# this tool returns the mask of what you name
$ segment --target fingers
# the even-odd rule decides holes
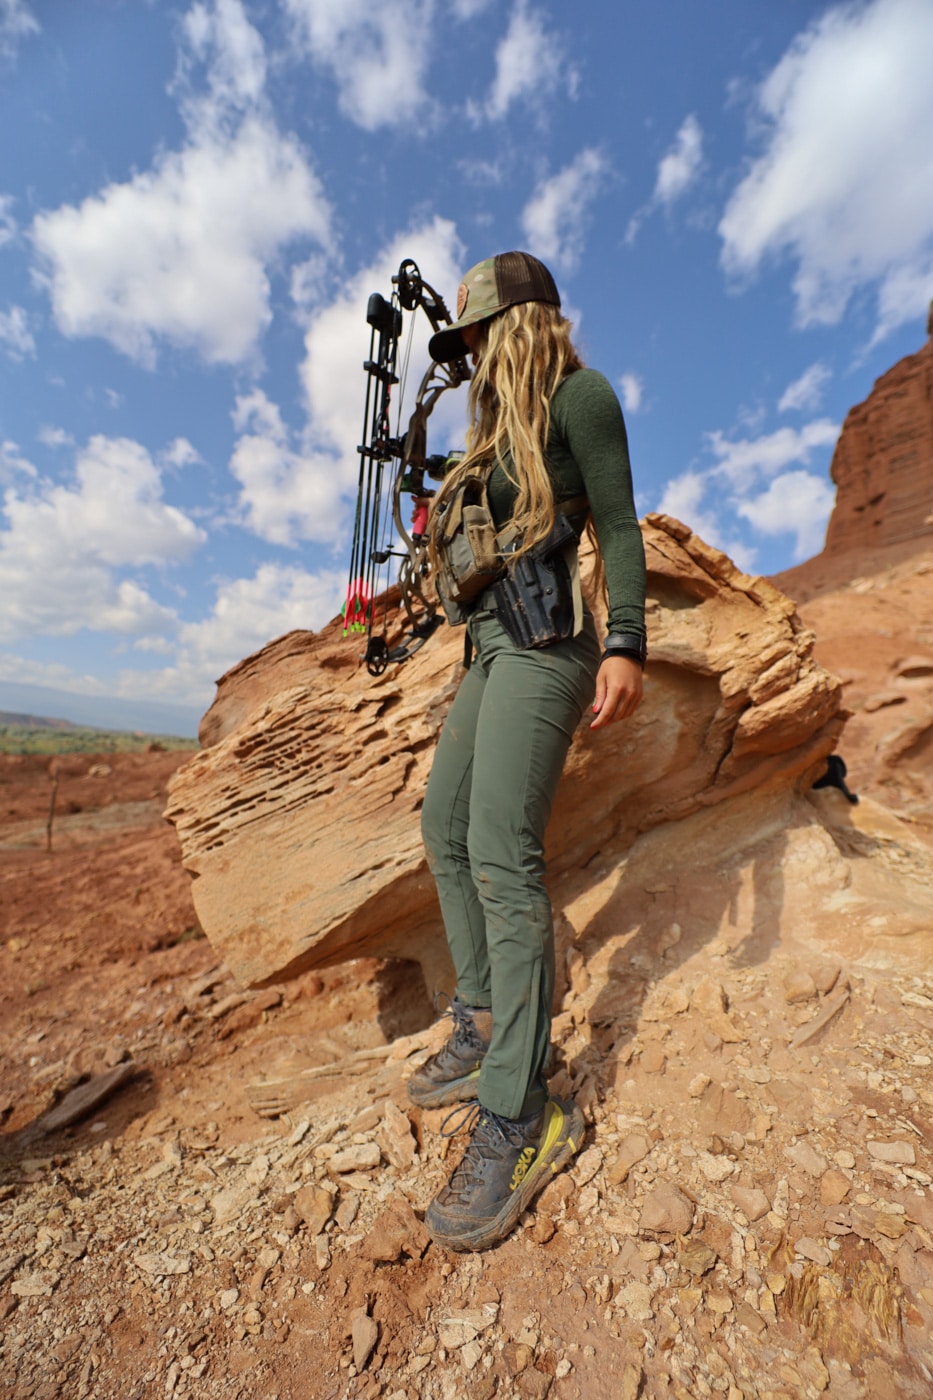
[[[641,668],[627,657],[607,657],[600,667],[597,678],[596,697],[592,708],[596,717],[589,726],[594,730],[627,718],[634,713],[642,699],[643,685]]]

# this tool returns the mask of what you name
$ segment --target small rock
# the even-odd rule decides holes
[[[690,1001],[691,1008],[700,1015],[727,1011],[728,1001],[723,984],[707,977],[701,980],[694,989]]]
[[[592,1184],[583,1188],[578,1194],[576,1200],[578,1217],[583,1218],[591,1214],[599,1204],[600,1199],[599,1190]]]
[[[477,1336],[495,1323],[498,1315],[498,1308],[495,1304],[489,1303],[477,1308],[446,1312],[438,1321],[438,1338],[441,1344],[449,1350],[455,1350],[474,1340]]]
[[[689,1242],[677,1257],[677,1261],[680,1266],[697,1277],[701,1277],[715,1265],[718,1257],[715,1251],[702,1240],[696,1239]]]
[[[785,1001],[789,1004],[796,1004],[812,999],[818,995],[818,991],[815,981],[809,972],[799,969],[789,974],[784,980],[783,984]]]
[[[771,1082],[772,1078],[772,1071],[766,1066],[750,1066],[741,1071],[744,1078],[754,1083],[763,1085]]]
[[[354,1364],[358,1373],[362,1372],[368,1363],[378,1340],[379,1334],[378,1324],[372,1318],[365,1314],[357,1314],[352,1323],[352,1341]]]
[[[510,1342],[503,1349],[503,1360],[510,1375],[514,1377],[520,1375],[529,1366],[533,1356],[533,1350],[526,1344]]]
[[[403,1196],[397,1196],[386,1210],[375,1221],[361,1247],[363,1257],[375,1262],[395,1263],[404,1254],[411,1258],[420,1258],[424,1253],[430,1241],[423,1224],[415,1215],[409,1202]]]
[[[893,1141],[885,1142],[868,1140],[867,1147],[869,1154],[876,1160],[890,1164],[908,1165],[913,1166],[916,1161],[915,1150],[913,1144],[907,1141]]]
[[[387,1162],[401,1171],[409,1170],[414,1164],[417,1154],[417,1148],[412,1134],[411,1123],[406,1114],[400,1110],[392,1100],[388,1100],[385,1105],[382,1120],[376,1132],[377,1142]]]
[[[796,1242],[795,1247],[796,1253],[824,1267],[828,1267],[832,1260],[831,1252],[812,1238],[807,1236],[802,1236]]]
[[[327,1169],[331,1174],[340,1175],[357,1171],[372,1170],[379,1166],[381,1158],[380,1148],[374,1141],[356,1144],[334,1154],[327,1163]]]
[[[11,1284],[11,1293],[15,1296],[23,1298],[31,1298],[51,1296],[54,1288],[60,1279],[58,1275],[33,1274],[24,1276]]]
[[[735,1169],[735,1164],[727,1157],[703,1151],[698,1154],[697,1163],[706,1179],[715,1183],[720,1183],[732,1175]]]
[[[556,1232],[557,1226],[552,1216],[543,1213],[539,1209],[530,1235],[536,1244],[546,1244],[551,1240]]]
[[[310,1235],[317,1236],[322,1234],[331,1216],[334,1205],[334,1195],[320,1185],[308,1185],[300,1189],[294,1196],[294,1207],[298,1215],[308,1228]]]
[[[771,1208],[771,1204],[764,1192],[758,1188],[750,1188],[738,1185],[732,1188],[730,1193],[734,1202],[750,1222],[754,1222],[766,1215]]]
[[[318,1235],[314,1240],[315,1261],[319,1270],[323,1272],[329,1269],[331,1261],[330,1247],[328,1239],[325,1235]]]
[[[210,1203],[214,1216],[215,1224],[221,1225],[225,1224],[241,1215],[247,1205],[254,1198],[254,1190],[247,1184],[235,1184],[220,1191],[212,1197]]]
[[[812,970],[812,974],[817,990],[821,996],[827,996],[835,988],[842,971],[841,965],[836,963],[830,963]]]
[[[658,1045],[649,1045],[642,1052],[640,1058],[640,1067],[645,1074],[660,1074],[664,1072],[666,1065],[666,1056]]]
[[[619,1396],[619,1400],[637,1400],[641,1390],[643,1378],[643,1372],[641,1366],[636,1363],[629,1363],[624,1368],[622,1375]]]
[[[851,1189],[851,1184],[848,1178],[841,1170],[831,1169],[822,1176],[820,1184],[820,1199],[822,1204],[828,1206],[835,1206],[841,1204]]]
[[[187,1274],[191,1272],[191,1255],[186,1253],[175,1255],[165,1252],[138,1252],[133,1257],[133,1262],[144,1272],[157,1277]]]
[[[688,1085],[688,1093],[691,1098],[697,1098],[701,1097],[712,1081],[709,1075],[701,1073],[693,1077]]]
[[[265,1181],[269,1172],[270,1164],[268,1156],[263,1153],[254,1158],[247,1168],[245,1173],[247,1181],[255,1187],[261,1186]]]
[[[856,1165],[856,1158],[850,1151],[843,1149],[836,1152],[833,1159],[840,1168],[847,1169],[854,1169]]]
[[[902,1216],[884,1212],[875,1217],[874,1227],[877,1232],[887,1238],[895,1240],[900,1238],[907,1232],[907,1224]]]
[[[221,1310],[227,1310],[234,1306],[239,1299],[239,1289],[234,1287],[220,1293],[218,1300]]]
[[[477,1342],[471,1341],[464,1345],[460,1353],[461,1361],[465,1371],[469,1372],[473,1370],[482,1357],[483,1353],[482,1348]]]
[[[663,1183],[648,1194],[641,1212],[639,1224],[642,1231],[658,1234],[687,1234],[692,1225],[694,1217],[694,1206],[685,1194],[672,1184]]]
[[[342,1199],[335,1213],[335,1221],[342,1232],[347,1232],[357,1217],[360,1205],[360,1196],[354,1192],[349,1192]]]
[[[603,1161],[603,1153],[600,1147],[591,1147],[585,1151],[577,1158],[571,1175],[579,1188],[589,1183],[600,1169]]]
[[[730,1295],[723,1293],[709,1293],[707,1300],[707,1305],[712,1312],[722,1315],[730,1313],[733,1309],[733,1300]]]
[[[617,1157],[607,1171],[607,1179],[613,1185],[618,1185],[624,1181],[632,1167],[647,1156],[651,1149],[651,1145],[646,1136],[638,1133],[631,1133],[622,1141]]]
[[[807,1174],[814,1177],[822,1175],[826,1170],[828,1164],[826,1158],[815,1149],[808,1140],[804,1139],[794,1145],[785,1148],[785,1155],[797,1166]]]
[[[648,1285],[635,1281],[631,1281],[620,1288],[615,1297],[615,1304],[622,1309],[634,1321],[640,1321],[649,1320],[654,1316],[652,1306],[652,1293]]]

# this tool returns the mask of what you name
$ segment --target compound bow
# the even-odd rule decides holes
[[[425,485],[425,476],[440,482],[455,456],[427,455],[427,420],[441,394],[471,378],[465,357],[444,365],[432,362],[421,381],[405,435],[392,435],[389,418],[393,386],[399,383],[397,365],[404,312],[424,311],[435,332],[453,321],[441,296],[423,279],[415,262],[406,258],[392,279],[393,291],[388,301],[377,291],[369,297],[366,319],[371,328],[370,353],[363,367],[367,374],[359,485],[347,597],[344,612],[344,635],[366,632],[367,640],[363,658],[371,675],[380,676],[390,663],[401,663],[421,648],[443,620],[437,600],[428,596],[425,589],[428,573],[426,524],[429,498],[436,493]],[[381,628],[377,628],[376,609],[380,573],[392,557],[401,559],[397,580],[408,629],[400,641],[389,647],[389,593],[383,587]],[[402,520],[401,499],[405,493],[413,497],[415,508],[410,531]],[[389,510],[386,504],[385,473],[391,463],[396,463]],[[393,532],[404,548],[393,547]]]

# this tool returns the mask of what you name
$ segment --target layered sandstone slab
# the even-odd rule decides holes
[[[828,526],[824,555],[864,552],[925,538],[933,540],[933,336],[919,352],[904,358],[877,380],[869,397],[848,412],[831,464],[831,476],[837,487],[836,503]]]
[[[307,969],[363,955],[408,957],[421,961],[429,987],[445,982],[447,962],[435,896],[421,849],[418,814],[438,732],[459,681],[462,631],[445,628],[407,664],[373,680],[358,663],[358,645],[342,638],[338,618],[319,634],[291,632],[228,672],[202,725],[202,742],[210,745],[175,774],[166,815],[176,825],[203,929],[240,983],[256,986],[285,979]],[[648,561],[650,658],[644,704],[631,722],[592,734],[584,721],[576,738],[547,836],[550,877],[585,887],[594,856],[626,849],[640,835],[759,791],[766,797],[761,810],[808,786],[834,747],[845,718],[839,682],[813,662],[813,635],[803,628],[790,601],[767,581],[744,575],[679,522],[651,515],[644,526]]]

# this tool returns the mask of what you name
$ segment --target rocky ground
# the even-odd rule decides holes
[[[154,753],[60,758],[49,851],[50,760],[0,757],[0,1397],[138,1400],[164,1396],[325,1400],[513,1395],[598,1400],[722,1395],[727,1400],[884,1400],[933,1392],[933,929],[933,556],[900,550],[852,563],[819,558],[781,579],[817,636],[817,657],[844,680],[851,717],[840,743],[860,805],[831,790],[779,809],[682,822],[676,850],[660,832],[654,855],[599,861],[561,884],[554,1091],[574,1094],[589,1120],[582,1152],[505,1244],[483,1256],[448,1255],[428,1242],[420,1218],[464,1141],[406,1103],[405,1078],[442,1036],[414,963],[359,960],[252,993],[239,988],[199,930],[175,834],[162,820],[168,778],[185,755]],[[751,851],[742,846],[744,819],[764,835]]]
[[[178,756],[157,754],[66,761],[51,852],[44,851],[49,779],[41,761],[0,761],[3,1081],[0,1206],[1,1394],[6,1397],[279,1397],[551,1397],[722,1396],[728,1400],[928,1396],[933,1386],[933,1088],[933,982],[926,959],[907,946],[853,961],[834,948],[751,942],[739,916],[711,941],[671,918],[652,940],[575,917],[560,922],[564,993],[556,1024],[555,1090],[574,1093],[588,1114],[588,1135],[573,1170],[553,1182],[512,1238],[485,1256],[450,1255],[430,1244],[419,1219],[463,1142],[440,1134],[442,1116],[409,1108],[403,1082],[440,1035],[412,964],[360,961],[257,993],[237,989],[197,929],[173,834],[158,821],[165,781]],[[662,906],[674,896],[662,882],[646,894]],[[74,1093],[84,1094],[83,1115],[67,1124]]]

